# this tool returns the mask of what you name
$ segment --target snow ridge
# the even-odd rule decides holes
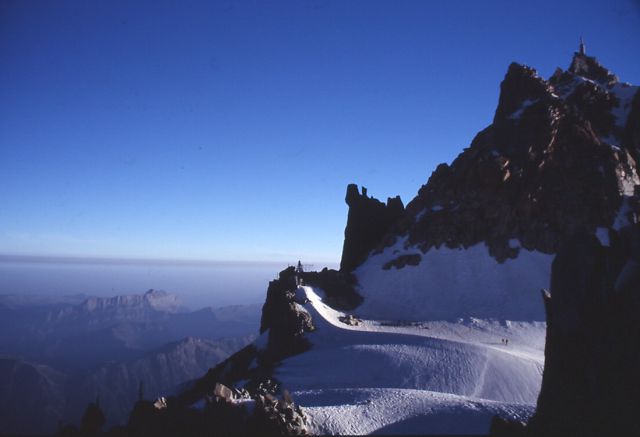
[[[487,433],[492,415],[499,414],[507,418],[522,420],[532,414],[539,390],[544,359],[543,352],[545,324],[537,322],[500,322],[477,319],[460,320],[455,322],[435,321],[411,324],[392,324],[383,321],[366,319],[354,326],[339,321],[345,314],[326,305],[322,299],[323,290],[299,286],[296,296],[302,307],[312,315],[316,330],[306,336],[313,346],[307,352],[285,359],[274,374],[311,416],[311,432],[323,434],[410,433]],[[512,339],[508,346],[501,342],[502,337]]]

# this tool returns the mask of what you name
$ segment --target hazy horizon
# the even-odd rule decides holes
[[[273,260],[229,259],[208,259],[148,257],[90,256],[64,255],[0,253],[0,262],[54,263],[103,264],[127,264],[125,265],[137,264],[144,265],[148,264],[189,265],[198,266],[234,264],[245,265],[271,265],[275,266],[290,265],[296,265],[301,259],[292,260],[293,258],[286,260],[279,259]],[[324,264],[336,266],[340,262],[323,260],[307,260],[302,264],[308,264],[313,265],[320,264]]]
[[[276,278],[280,271],[296,262],[245,262],[223,261],[193,262],[162,260],[120,260],[32,257],[9,257],[0,254],[0,294],[24,295],[69,296],[79,295],[105,297],[120,295],[142,294],[150,289],[162,290],[178,296],[188,308],[194,310],[208,306],[217,307],[241,304],[263,304],[269,281]],[[312,265],[307,264],[309,268],[320,269],[325,266],[332,268],[338,267],[335,263]]]

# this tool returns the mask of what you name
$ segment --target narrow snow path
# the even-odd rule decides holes
[[[542,365],[544,364],[544,338],[541,343],[539,337],[533,345],[529,344],[532,338],[527,337],[525,343],[520,342],[514,347],[513,335],[519,333],[517,328],[515,331],[509,329],[515,322],[508,321],[503,325],[493,323],[493,329],[487,329],[486,325],[492,323],[482,320],[470,319],[471,323],[475,324],[477,328],[484,327],[485,335],[460,323],[456,324],[448,322],[433,322],[413,323],[408,326],[396,325],[369,320],[361,320],[361,324],[354,326],[340,322],[340,318],[348,314],[336,310],[323,303],[322,298],[312,287],[299,287],[298,296],[309,300],[313,310],[332,326],[347,330],[419,336],[477,345],[482,343],[486,347],[500,352],[535,361]],[[546,324],[542,322],[520,322],[520,326],[524,326],[538,335],[546,333]],[[506,346],[499,341],[504,338],[510,339],[512,346]]]

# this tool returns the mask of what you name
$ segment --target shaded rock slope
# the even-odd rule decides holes
[[[640,332],[637,315],[640,308],[640,228],[628,230],[629,238],[616,238],[604,246],[593,234],[577,233],[564,243],[553,262],[550,291],[544,290],[542,296],[544,300],[547,318],[547,329],[545,349],[545,365],[540,393],[535,414],[528,423],[514,423],[497,418],[492,422],[492,434],[510,436],[572,435],[590,436],[611,435],[639,435],[640,427],[635,415],[640,407],[640,400],[637,395],[640,384],[637,368],[640,364]]]
[[[391,224],[379,219],[378,233],[371,232],[354,218],[364,209],[354,201],[354,186],[347,189],[347,202],[350,206],[344,253],[357,253],[365,247],[353,235],[368,234],[368,244],[380,250],[393,244],[398,237],[406,236],[405,247],[414,246],[424,253],[433,248],[467,248],[481,242],[488,247],[490,255],[500,262],[517,257],[520,250],[534,250],[550,254],[556,252],[564,237],[580,230],[595,232],[596,228],[618,229],[635,220],[638,202],[633,189],[640,181],[636,164],[640,151],[640,98],[637,87],[621,82],[594,58],[577,52],[567,71],[558,70],[548,81],[540,77],[535,69],[515,63],[511,64],[500,87],[500,96],[493,123],[476,135],[471,144],[450,165],[440,164],[400,217]],[[343,270],[351,271],[363,259],[361,255],[341,264]],[[513,238],[519,241],[519,248],[510,243]],[[390,232],[379,232],[389,226]]]
[[[638,434],[640,427],[635,416],[640,406],[637,394],[640,387],[640,379],[637,369],[640,364],[640,333],[637,316],[640,306],[638,266],[639,247],[631,248],[627,240],[613,242],[610,247],[603,247],[597,239],[587,234],[577,234],[559,252],[553,265],[550,295],[545,295],[547,322],[546,364],[536,414],[531,421],[531,430],[538,434],[560,433],[573,435]],[[626,267],[624,260],[631,258]],[[635,241],[640,236],[636,232]]]
[[[391,225],[404,213],[404,206],[399,196],[387,200],[386,204],[374,198],[367,195],[367,189],[363,186],[361,194],[355,184],[350,184],[347,188],[345,201],[349,207],[349,211],[345,231],[345,237],[340,267],[344,271],[351,271],[365,259],[370,251],[378,244],[383,235],[389,231]]]

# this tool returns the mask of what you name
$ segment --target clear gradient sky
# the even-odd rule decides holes
[[[0,254],[197,259],[338,261],[347,213],[344,196],[348,182],[367,186],[370,194],[382,199],[398,194],[408,203],[439,162],[450,162],[492,118],[502,78],[512,60],[532,66],[547,78],[558,65],[566,69],[582,33],[589,52],[626,81],[640,84],[640,2],[631,0],[559,1],[307,1],[46,1],[0,1]]]

